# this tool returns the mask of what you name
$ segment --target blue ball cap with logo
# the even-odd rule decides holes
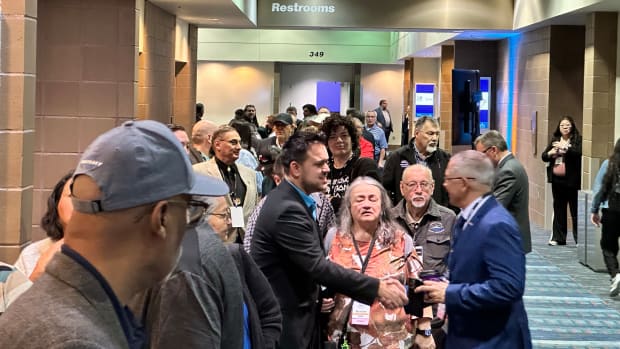
[[[182,194],[202,196],[223,196],[229,192],[228,186],[221,180],[195,173],[183,147],[174,135],[164,124],[155,121],[146,120],[142,121],[128,121],[119,126],[104,133],[94,140],[83,153],[73,176],[87,175],[97,183],[102,196],[97,200],[82,200],[73,196],[74,209],[80,212],[93,213],[131,208],[166,199]]]

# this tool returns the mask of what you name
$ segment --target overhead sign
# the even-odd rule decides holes
[[[379,0],[257,0],[257,24],[259,28],[341,28],[400,29],[431,29],[464,30],[480,29],[485,30],[512,30],[513,10],[513,0]]]

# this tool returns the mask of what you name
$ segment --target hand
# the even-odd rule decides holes
[[[592,224],[596,226],[596,227],[600,227],[601,219],[600,215],[597,213],[592,213],[590,219]]]
[[[560,142],[559,141],[555,141],[551,143],[553,144],[551,145],[555,148],[553,149],[557,149],[560,145]]]
[[[335,302],[333,298],[324,298],[322,299],[321,308],[321,313],[330,313],[333,309],[335,306]]]
[[[385,279],[380,281],[378,293],[378,298],[381,304],[385,307],[389,309],[395,309],[403,306],[408,303],[408,299],[406,295],[404,287],[398,280],[394,279]]]
[[[422,335],[416,334],[414,338],[414,348],[423,349],[435,349],[436,345],[432,336],[428,337],[426,337]]]
[[[414,293],[419,293],[424,292],[424,301],[427,303],[445,303],[445,295],[448,282],[428,281],[424,281],[424,285],[419,286],[415,289]]]
[[[61,247],[64,242],[64,239],[62,239],[56,242],[55,242],[46,249],[40,256],[32,272],[28,278],[33,282],[41,276],[44,272],[47,265],[52,259],[56,252],[59,252]]]

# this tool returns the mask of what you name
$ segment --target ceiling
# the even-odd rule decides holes
[[[243,3],[250,3],[246,8],[249,16],[245,13],[231,0],[148,0],[153,4],[169,12],[174,14],[179,18],[200,27],[225,28],[256,28],[255,24],[250,18],[255,17],[255,5],[255,1],[237,1]],[[252,8],[251,3],[254,3]]]
[[[200,27],[209,28],[259,28],[256,24],[256,0],[148,0],[153,4],[175,15],[179,18]],[[604,0],[594,5],[582,8],[577,11],[546,19],[529,26],[521,28],[517,31],[497,31],[473,30],[463,31],[451,40],[500,40],[511,36],[518,32],[527,31],[550,25],[585,25],[588,13],[599,11],[620,12],[620,0]],[[418,57],[435,57],[440,55],[438,47],[430,47],[414,54]],[[413,28],[409,31],[419,31]],[[358,30],[365,30],[363,27]]]

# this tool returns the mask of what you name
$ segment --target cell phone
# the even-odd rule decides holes
[[[419,275],[420,279],[424,281],[439,281],[437,282],[443,281],[443,275],[440,273],[436,271],[432,270],[424,270],[419,273]]]

